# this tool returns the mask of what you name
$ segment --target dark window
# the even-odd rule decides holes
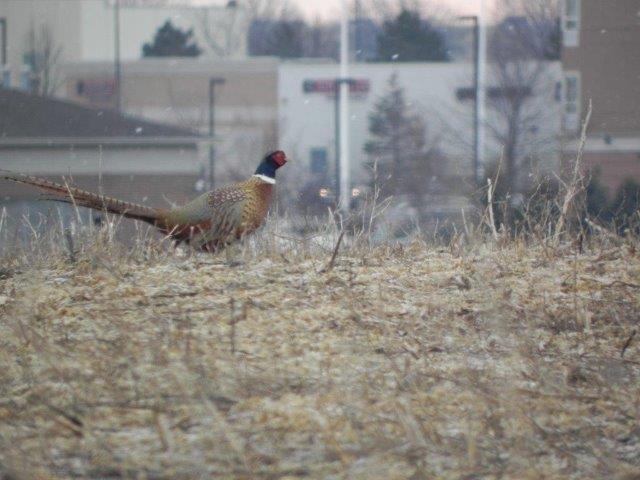
[[[326,174],[328,165],[327,162],[327,148],[313,148],[310,155],[311,157],[311,174]]]
[[[76,86],[76,91],[77,95],[82,96],[84,93],[85,89],[85,85],[84,81],[80,80],[81,81],[77,81]]]
[[[6,18],[0,18],[0,65],[4,66],[7,62],[7,22]]]
[[[487,97],[494,100],[502,98],[506,98],[524,97],[530,96],[532,92],[530,87],[507,87],[503,88],[499,87],[491,87],[486,90]],[[456,91],[456,96],[459,101],[470,100],[475,99],[475,88],[458,88]]]
[[[459,101],[470,100],[475,98],[475,90],[472,88],[458,88],[456,91],[456,96]]]

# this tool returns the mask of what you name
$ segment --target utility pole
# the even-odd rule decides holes
[[[478,116],[478,162],[476,175],[478,179],[483,179],[485,172],[485,133],[486,81],[487,49],[486,32],[486,19],[485,0],[480,0],[478,20],[478,84],[477,88]]]
[[[485,100],[486,92],[485,88],[486,68],[486,21],[484,17],[484,1],[480,0],[480,15],[468,16],[460,17],[460,20],[470,20],[473,25],[474,87],[474,137],[473,178],[477,186],[480,183],[484,175],[485,125]]]
[[[334,105],[334,131],[335,167],[335,194],[336,202],[340,202],[342,198],[341,171],[342,167],[341,148],[341,116],[340,112],[341,94],[341,84],[347,84],[347,89],[356,80],[349,78],[336,78],[334,81],[335,98]]]
[[[335,173],[335,183],[334,188],[336,205],[339,205],[341,197],[340,192],[341,182],[340,143],[340,87],[341,83],[339,78],[334,79],[334,90],[335,88],[334,97],[335,100],[334,105],[334,129]]]
[[[479,53],[478,49],[479,45],[479,28],[478,15],[458,17],[462,20],[468,20],[472,22],[473,34],[473,48],[474,68],[473,72],[474,104],[474,128],[473,151],[474,151],[472,169],[472,174],[475,185],[479,185],[480,179],[478,175],[479,171],[479,166],[480,150],[479,152],[480,140],[479,136],[480,130],[479,126],[480,122],[480,104],[479,99],[480,95],[479,88]]]
[[[114,48],[115,70],[115,78],[114,80],[115,86],[116,111],[120,113],[122,106],[121,83],[121,70],[120,47],[120,0],[115,0],[114,7]]]
[[[349,4],[348,0],[342,0],[342,11],[340,35],[340,62],[339,109],[340,123],[339,127],[340,135],[339,155],[340,163],[340,189],[339,206],[345,212],[349,211],[351,201],[349,143],[349,90],[348,77],[349,73],[348,69],[349,37],[348,27],[349,11]]]
[[[225,79],[215,77],[209,79],[209,154],[209,189],[213,189],[214,187],[215,148],[214,139],[215,133],[215,89],[216,85],[221,85],[225,83]]]

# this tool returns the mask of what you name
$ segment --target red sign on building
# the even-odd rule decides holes
[[[316,93],[335,94],[338,81],[334,79],[319,79],[317,80],[305,80],[303,83],[303,93]],[[349,91],[353,94],[364,94],[370,92],[370,81],[367,79],[354,79],[349,82]]]

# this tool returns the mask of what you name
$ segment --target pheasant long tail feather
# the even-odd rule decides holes
[[[48,198],[89,208],[108,212],[139,220],[155,225],[161,222],[164,212],[163,210],[123,201],[113,198],[97,194],[74,187],[72,187],[40,178],[22,174],[0,170],[0,179],[4,179],[33,186],[53,195]]]

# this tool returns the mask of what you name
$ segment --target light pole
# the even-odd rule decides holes
[[[479,4],[478,27],[478,89],[477,93],[478,109],[478,170],[476,173],[478,179],[482,179],[485,173],[485,134],[486,82],[487,49],[486,22],[485,0],[480,0]]]
[[[343,161],[341,148],[342,142],[341,133],[342,135],[341,122],[341,112],[340,108],[341,100],[341,85],[346,84],[348,89],[351,84],[355,82],[355,80],[351,78],[336,78],[334,81],[335,98],[334,107],[334,143],[335,155],[335,195],[336,201],[339,205],[342,201],[342,208],[349,209],[349,205],[344,205],[344,201],[350,202],[350,195],[343,198],[341,194],[342,192],[341,178],[342,161]],[[347,185],[347,187],[347,193],[349,190]]]
[[[209,189],[213,189],[214,185],[214,176],[215,154],[214,136],[215,132],[215,118],[214,114],[215,100],[215,89],[216,85],[221,85],[225,83],[225,78],[218,78],[214,77],[209,79],[209,157]]]
[[[344,212],[348,212],[350,208],[351,193],[350,188],[349,126],[349,85],[347,81],[349,74],[349,37],[348,33],[349,19],[349,2],[346,0],[342,0],[342,13],[340,25],[340,72],[339,76],[341,81],[339,85],[340,94],[338,99],[340,120],[339,125],[340,137],[339,146],[340,168],[340,190],[339,205]]]
[[[121,111],[122,104],[121,85],[121,70],[120,47],[120,0],[115,0],[114,7],[114,39],[115,83],[116,107],[117,112]]]
[[[480,0],[480,10],[479,15],[459,17],[462,20],[470,20],[473,24],[473,32],[474,38],[473,42],[474,58],[474,140],[473,177],[476,184],[479,184],[484,174],[485,125],[485,110],[486,56],[486,36],[484,12],[484,1]]]
[[[479,99],[480,95],[479,88],[479,53],[478,49],[479,45],[479,27],[478,16],[474,15],[469,16],[462,16],[458,18],[461,20],[468,20],[472,22],[473,27],[473,47],[474,69],[473,79],[474,91],[474,133],[473,148],[474,152],[472,169],[473,175],[473,180],[477,186],[480,180],[478,174],[479,159],[480,155],[479,149],[480,141],[479,136],[480,130],[479,126],[480,120],[480,112],[479,108],[480,104]]]

